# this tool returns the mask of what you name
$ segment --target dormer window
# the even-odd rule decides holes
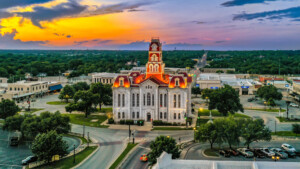
[[[119,85],[122,86],[124,85],[124,78],[120,78],[120,80]]]
[[[179,78],[176,78],[175,81],[175,86],[179,86]]]

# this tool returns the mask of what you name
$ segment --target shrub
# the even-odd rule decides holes
[[[144,126],[144,120],[138,120],[138,124],[136,125],[143,126]]]
[[[114,119],[113,118],[109,118],[108,120],[108,124],[114,124]]]
[[[132,120],[127,120],[126,119],[125,124],[130,125],[128,124],[133,125],[134,123],[134,121]]]
[[[125,120],[120,120],[120,124],[125,124]]]

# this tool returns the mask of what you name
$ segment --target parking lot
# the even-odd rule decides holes
[[[3,131],[0,127],[0,168],[3,169],[17,169],[22,168],[21,161],[27,157],[28,156],[32,155],[32,153],[30,149],[30,142],[23,142],[17,146],[15,147],[9,146],[8,138],[9,138],[10,133],[6,131]],[[69,146],[68,151],[72,151],[73,149],[73,145],[75,145],[75,147],[78,147],[80,143],[80,140],[76,138],[70,137],[64,137],[63,139],[66,141]]]
[[[270,157],[260,158],[247,158],[241,155],[237,156],[223,157],[225,156],[219,155],[219,157],[209,157],[204,155],[203,152],[204,150],[209,148],[209,146],[206,142],[205,144],[199,143],[201,144],[197,144],[190,148],[190,149],[187,154],[186,153],[185,159],[204,160],[218,160],[237,161],[255,161],[253,160],[260,161],[273,161]],[[287,143],[291,145],[297,149],[295,150],[300,150],[300,140],[296,139],[294,140],[276,141],[272,140],[271,142],[256,142],[251,144],[249,148],[266,148],[270,147],[275,148],[280,148],[282,143]],[[281,159],[278,161],[283,162],[300,162],[300,158],[299,156],[294,158]],[[227,145],[223,145],[225,146],[220,148],[228,148]],[[213,147],[218,148],[217,144]],[[239,147],[243,147],[242,145]],[[236,148],[238,147],[233,147]]]

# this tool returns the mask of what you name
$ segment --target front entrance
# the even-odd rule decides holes
[[[147,113],[147,121],[150,122],[151,120],[151,114],[149,113]]]

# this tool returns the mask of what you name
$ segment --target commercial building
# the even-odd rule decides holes
[[[0,83],[7,83],[8,79],[3,77],[0,77]]]
[[[222,87],[225,85],[229,85],[235,89],[240,95],[250,95],[255,94],[259,87],[263,86],[262,85],[261,83],[252,79],[248,79],[251,77],[247,74],[229,74],[209,73],[201,73],[197,79],[196,86],[201,88],[199,89],[217,89]]]
[[[92,83],[96,83],[100,82],[104,84],[112,84],[114,83],[114,79],[120,74],[114,73],[108,73],[105,72],[101,73],[94,73],[90,76],[92,76]]]
[[[221,71],[222,73],[235,72],[235,68],[202,68],[199,70],[203,73],[217,73]]]
[[[151,168],[154,169],[181,169],[185,168],[192,169],[284,169],[296,169],[300,168],[300,163],[298,162],[279,162],[257,161],[227,161],[205,160],[190,160],[176,159],[172,159],[172,154],[168,154],[164,151],[158,159],[157,157],[157,163]]]
[[[48,82],[37,82],[39,81],[34,82],[18,81],[20,82],[12,83],[7,83],[7,88],[3,89],[2,92],[1,94],[0,92],[0,98],[3,99],[9,99],[19,101],[24,101],[33,96],[36,97],[40,97],[44,95],[48,92]]]
[[[138,70],[123,72],[128,74],[121,74],[116,77],[112,88],[113,92],[113,113],[115,121],[126,120],[137,120],[142,119],[146,121],[159,120],[171,123],[185,123],[185,116],[189,116],[191,109],[191,86],[192,78],[185,72],[181,72],[173,74],[165,74],[165,66],[162,55],[162,45],[159,39],[154,38],[149,45],[149,53],[148,60],[144,74],[142,70]]]

